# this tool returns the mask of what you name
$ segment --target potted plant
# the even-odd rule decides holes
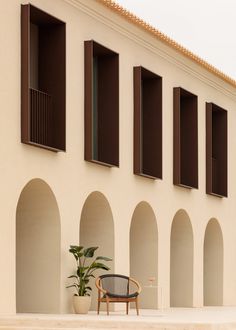
[[[93,289],[89,286],[89,282],[91,278],[95,278],[94,273],[97,270],[102,269],[108,271],[110,268],[100,261],[111,261],[112,259],[102,256],[98,256],[94,259],[94,254],[98,247],[93,247],[85,248],[82,246],[71,245],[69,251],[71,253],[72,253],[76,261],[76,272],[72,275],[67,278],[74,279],[74,283],[66,287],[69,288],[74,287],[76,291],[73,297],[73,306],[76,313],[83,314],[87,314],[91,304],[91,298],[90,293]]]

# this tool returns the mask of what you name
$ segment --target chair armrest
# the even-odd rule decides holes
[[[95,282],[95,284],[98,290],[104,293],[105,295],[107,292],[107,291],[103,289],[100,285],[100,277],[98,277]]]
[[[142,289],[139,283],[139,282],[134,279],[130,277],[129,280],[135,284],[136,284],[136,285],[138,289],[137,291],[139,295],[141,293]]]

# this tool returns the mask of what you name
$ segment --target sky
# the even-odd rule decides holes
[[[116,0],[116,2],[161,31],[185,47],[211,64],[224,73],[235,79],[236,79],[236,0]]]

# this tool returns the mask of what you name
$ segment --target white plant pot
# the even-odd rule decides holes
[[[91,297],[89,296],[73,296],[73,305],[75,313],[80,314],[87,314],[91,305]]]

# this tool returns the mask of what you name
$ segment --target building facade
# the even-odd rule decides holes
[[[71,292],[65,288],[74,265],[68,250],[70,244],[81,244],[85,246],[99,246],[99,254],[112,257],[111,272],[126,274],[138,279],[143,288],[140,304],[142,308],[175,307],[200,307],[206,305],[236,305],[236,299],[236,228],[235,224],[236,212],[236,133],[236,82],[109,0],[34,0],[30,1],[10,0],[3,4],[0,14],[1,34],[0,119],[1,143],[1,184],[0,257],[2,268],[0,275],[0,314],[17,312],[60,313],[71,312]],[[148,288],[148,277],[155,277],[153,289]],[[96,302],[96,293],[94,289],[92,309]]]

